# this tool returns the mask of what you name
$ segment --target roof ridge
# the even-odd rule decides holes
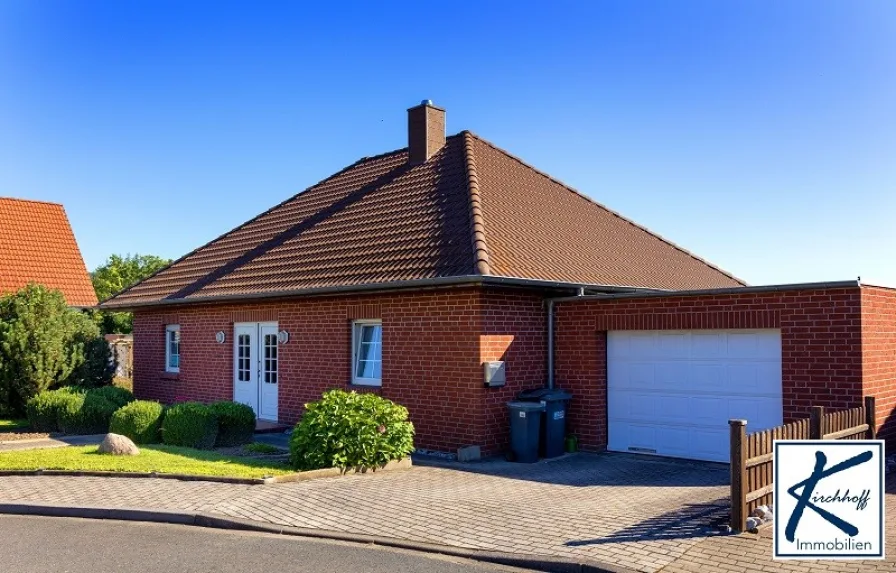
[[[6,200],[11,201],[34,203],[56,206],[65,208],[62,203],[43,200],[31,199],[26,198],[10,197],[0,196],[0,201]]]
[[[264,211],[252,218],[196,248],[146,277],[108,298],[98,303],[100,305],[110,302],[141,284],[163,272],[205,248],[234,233],[289,202],[294,200],[300,195],[342,174],[364,162],[405,151],[403,148],[370,157],[363,157],[349,165],[312,185],[303,189],[297,193]]]
[[[475,270],[482,275],[491,275],[490,262],[485,233],[485,227],[481,201],[481,196],[475,164],[473,145],[473,134],[465,129],[462,133],[464,145],[464,157],[468,187],[470,195],[470,207],[472,238],[475,260]]]
[[[747,287],[746,282],[697,255],[660,235],[624,216],[572,187],[553,177],[545,172],[538,169],[502,148],[470,131],[464,131],[469,137],[477,140],[517,162],[523,166],[557,184],[581,198],[602,209],[616,217],[690,257],[702,263]]]

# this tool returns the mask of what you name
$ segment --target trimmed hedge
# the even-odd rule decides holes
[[[89,391],[85,393],[72,394],[70,398],[66,399],[59,409],[58,425],[60,430],[67,434],[99,434],[108,432],[111,417],[120,406],[110,401],[103,394]]]
[[[218,420],[218,433],[214,446],[221,447],[237,446],[247,444],[253,441],[256,422],[256,417],[252,408],[244,404],[228,401],[222,401],[211,404],[209,407]]]
[[[88,391],[89,393],[101,396],[110,402],[117,405],[120,408],[136,400],[132,392],[123,388],[112,386],[104,386],[98,388],[92,389]]]
[[[218,421],[213,411],[207,406],[197,402],[184,402],[173,406],[166,411],[162,425],[162,439],[165,444],[200,449],[212,449],[215,444],[218,432]]]
[[[406,408],[374,394],[332,390],[323,394],[323,398],[319,401],[305,405],[305,413],[293,432],[290,441],[291,460],[294,467],[301,470],[307,470],[332,467],[347,468],[377,468],[390,461],[404,458],[413,451],[414,426],[408,419],[408,412]]]
[[[59,423],[60,411],[67,403],[76,400],[75,395],[83,393],[80,389],[73,387],[64,387],[56,390],[46,391],[31,398],[26,404],[26,414],[32,431],[39,432],[56,432],[60,431]]]
[[[152,444],[161,442],[161,427],[164,415],[164,407],[157,402],[137,400],[133,401],[117,410],[112,416],[109,427],[110,432],[127,436],[138,444]]]

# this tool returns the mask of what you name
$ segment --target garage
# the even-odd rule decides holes
[[[728,420],[732,418],[748,418],[751,432],[783,423],[782,400],[781,332],[775,329],[749,330],[608,331],[607,336],[608,450],[723,462],[728,461]]]

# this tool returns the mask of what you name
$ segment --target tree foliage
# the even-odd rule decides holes
[[[93,386],[110,382],[112,377],[105,374],[111,370],[109,349],[100,336],[98,328],[84,312],[69,308],[62,294],[40,285],[30,284],[18,292],[0,297],[0,403],[17,412],[23,412],[25,404],[31,397],[50,388],[77,382]]]
[[[99,301],[103,301],[144,279],[168,265],[172,261],[153,255],[118,255],[112,254],[105,263],[96,268],[90,275]],[[129,334],[132,330],[132,313],[104,311],[95,313],[95,319],[103,333],[112,333]]]

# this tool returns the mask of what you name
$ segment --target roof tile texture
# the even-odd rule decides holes
[[[96,295],[63,206],[58,204],[10,198],[0,198],[0,293],[15,292],[32,281],[61,291],[70,306],[94,306],[97,302]]]
[[[743,286],[740,281],[542,173],[482,139],[474,138],[474,152],[492,274],[576,283],[644,287],[673,290]]]
[[[448,138],[445,146],[425,163],[410,166],[406,149],[361,160],[180,259],[167,268],[104,303],[111,308],[156,302],[284,292],[310,289],[484,274],[585,284],[680,289],[739,286],[743,283],[534,169],[468,131]]]

